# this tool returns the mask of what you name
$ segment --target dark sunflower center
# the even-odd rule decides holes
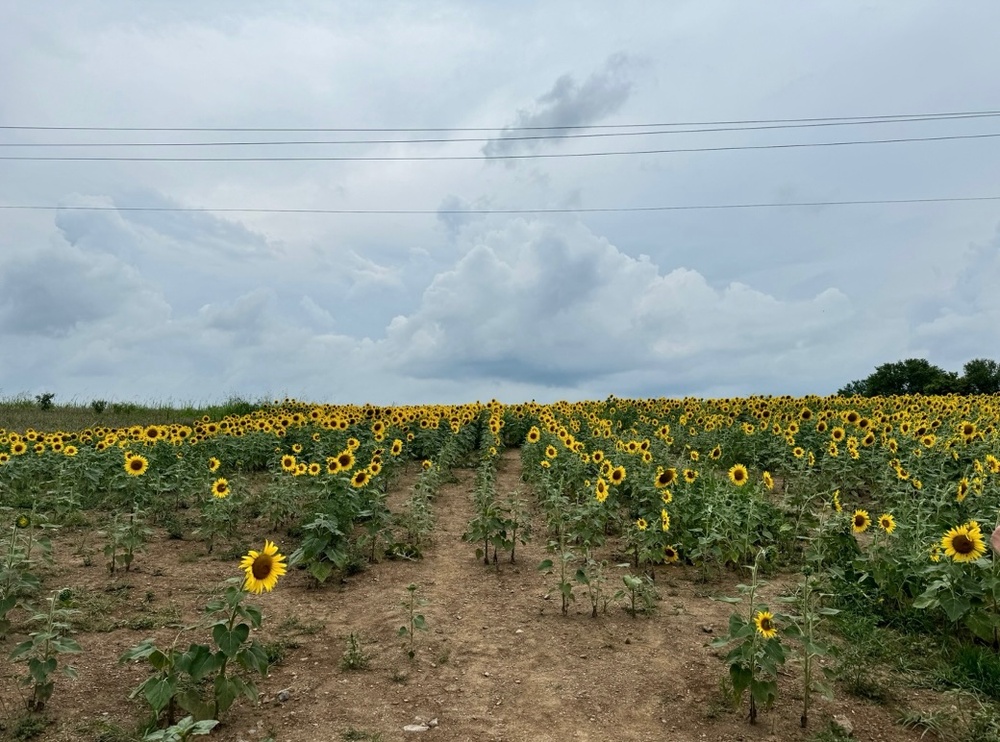
[[[130,468],[134,471],[138,471],[142,469],[142,461],[137,459],[130,460]]]
[[[968,554],[973,552],[975,548],[975,544],[964,534],[959,533],[952,540],[952,545],[957,554]]]
[[[760,626],[762,631],[768,632],[773,630],[773,625],[771,619],[765,616],[760,619]]]
[[[866,520],[863,516],[859,515],[855,517],[855,525],[858,527],[864,527]]]
[[[273,567],[273,560],[271,556],[267,554],[260,554],[253,562],[251,569],[253,577],[258,580],[264,580],[271,574]]]
[[[734,472],[734,477],[737,481],[741,480],[745,477],[744,473],[740,470],[736,470],[738,471]]]

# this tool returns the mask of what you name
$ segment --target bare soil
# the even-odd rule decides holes
[[[899,710],[860,701],[839,690],[833,703],[817,699],[809,729],[800,729],[799,675],[793,667],[782,677],[780,701],[751,727],[744,709],[727,709],[719,686],[727,670],[711,640],[725,631],[732,607],[709,596],[736,595],[737,574],[706,584],[688,567],[657,568],[658,609],[652,617],[632,616],[617,605],[593,619],[584,591],[563,617],[554,578],[535,569],[545,555],[540,522],[533,542],[518,550],[517,563],[485,567],[462,537],[472,515],[472,470],[456,470],[457,482],[444,486],[433,503],[436,519],[433,543],[420,561],[382,561],[357,574],[315,589],[303,571],[290,571],[272,592],[253,599],[266,614],[260,640],[283,645],[281,660],[258,685],[263,695],[258,706],[239,700],[209,738],[225,742],[372,740],[426,739],[444,741],[681,740],[801,740],[824,728],[834,713],[848,717],[858,740],[917,740],[921,734],[897,725]],[[129,693],[148,676],[146,664],[119,664],[119,656],[148,636],[169,645],[183,626],[193,623],[216,585],[239,574],[236,560],[206,555],[204,544],[157,535],[127,575],[109,576],[100,557],[83,567],[70,534],[59,534],[55,544],[56,564],[46,576],[46,588],[71,587],[86,610],[86,623],[76,636],[84,652],[71,658],[80,675],[76,681],[60,677],[45,713],[50,722],[37,740],[119,740],[113,730],[134,731],[148,709]],[[13,739],[23,705],[14,680],[25,668],[0,660],[0,735]],[[419,584],[429,630],[417,633],[415,658],[409,659],[397,630],[404,622],[400,604],[410,583]],[[507,451],[500,462],[496,489],[502,494],[524,487],[517,451]],[[368,670],[344,671],[339,665],[350,633],[358,633],[371,660]],[[425,732],[403,732],[403,726],[433,720],[438,724]],[[0,657],[25,637],[15,633],[0,644]],[[917,693],[897,692],[899,705],[919,704]],[[413,472],[401,480],[391,501],[401,501]],[[193,632],[180,641],[207,642],[208,637]],[[256,534],[251,546],[267,534]]]

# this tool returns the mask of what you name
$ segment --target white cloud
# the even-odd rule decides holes
[[[704,383],[733,374],[727,360],[799,352],[813,343],[813,338],[848,324],[854,312],[846,296],[832,287],[807,301],[783,301],[736,282],[717,291],[697,272],[678,267],[664,274],[652,261],[629,257],[579,223],[516,220],[485,234],[452,269],[439,274],[424,293],[420,307],[413,314],[393,319],[384,344],[400,372],[422,377],[467,379],[481,377],[547,385],[578,386],[629,369],[670,368],[661,383],[670,386],[673,377],[687,379],[690,364],[706,364]]]

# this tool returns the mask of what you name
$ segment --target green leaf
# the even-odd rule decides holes
[[[158,714],[161,710],[165,708],[176,693],[176,678],[168,677],[170,678],[150,678],[147,682],[143,684],[143,694],[153,711]]]
[[[413,618],[413,624],[416,629],[424,630],[428,629],[424,615],[420,614],[416,614]]]
[[[194,682],[199,682],[206,677],[217,671],[222,664],[222,655],[211,652],[207,646],[198,644],[191,644],[188,650],[176,660],[178,669],[188,674]]]
[[[214,685],[214,694],[220,713],[226,712],[243,690],[243,683],[239,678],[222,675],[216,677]]]
[[[213,631],[213,638],[218,647],[227,657],[231,658],[239,651],[240,647],[249,637],[250,629],[248,625],[241,623],[229,630],[223,625],[216,625]]]
[[[318,582],[322,583],[326,581],[332,573],[334,567],[331,563],[324,561],[314,561],[309,564],[307,570],[312,577]]]
[[[537,571],[545,571],[553,569],[553,563],[551,559],[545,559],[537,566]]]
[[[211,720],[214,714],[214,709],[213,705],[204,701],[198,693],[196,689],[192,688],[180,693],[177,697],[177,704],[196,719],[201,720]]]
[[[762,706],[766,708],[770,707],[773,703],[777,696],[778,689],[776,681],[771,680],[765,681],[758,680],[751,683],[750,687],[751,693],[757,702]]]
[[[739,697],[750,685],[753,679],[750,669],[739,664],[734,664],[730,666],[730,675],[733,687],[734,696]]]
[[[8,659],[16,660],[28,653],[33,647],[33,640],[28,640],[16,646],[11,652]]]

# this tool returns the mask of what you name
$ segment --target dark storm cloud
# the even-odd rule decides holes
[[[592,73],[582,84],[578,84],[571,74],[564,74],[557,79],[550,90],[536,99],[534,109],[519,111],[514,123],[497,138],[491,140],[481,149],[488,157],[538,149],[539,140],[511,141],[510,137],[523,136],[528,132],[510,130],[514,128],[551,127],[550,134],[568,133],[571,127],[593,124],[617,112],[629,98],[633,87],[633,76],[637,63],[635,58],[623,53],[618,53],[609,57],[601,68]]]

